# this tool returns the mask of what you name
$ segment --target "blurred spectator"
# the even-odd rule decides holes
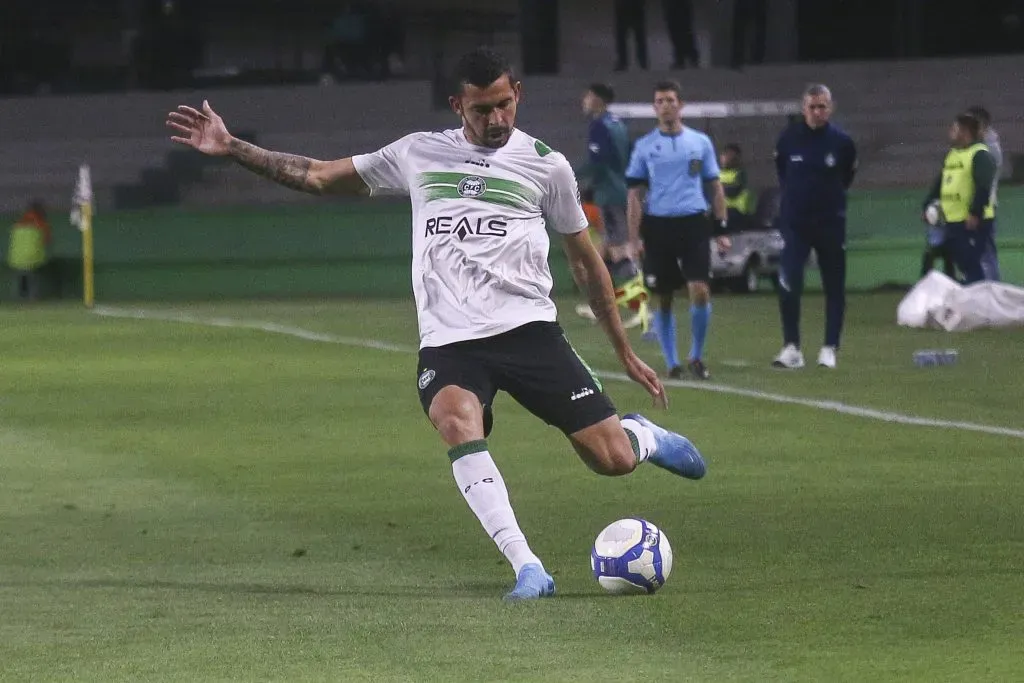
[[[186,87],[191,83],[193,70],[201,65],[203,47],[199,32],[197,18],[193,16],[183,0],[149,0],[143,7],[140,33],[135,43],[134,57],[140,83],[144,87],[161,90],[167,90]]]
[[[750,229],[751,215],[754,209],[753,195],[748,186],[747,175],[740,146],[736,143],[729,143],[724,145],[719,156],[720,178],[724,190],[728,212],[728,224],[732,232],[742,232]]]
[[[682,69],[689,65],[693,67],[699,67],[699,55],[695,44],[693,26],[693,8],[690,0],[663,0],[663,11],[665,24],[673,49],[672,69]]]
[[[70,72],[70,41],[61,18],[45,12],[43,8],[31,4],[27,6],[5,8],[5,13],[12,18],[6,21],[0,18],[0,91],[26,93],[45,93],[58,89],[67,79]]]
[[[13,297],[17,300],[36,300],[39,296],[39,278],[38,271],[47,261],[47,247],[51,240],[51,228],[47,221],[44,205],[39,201],[33,201],[25,212],[11,227],[6,263],[14,273]]]
[[[323,72],[337,80],[372,77],[374,63],[383,50],[383,40],[374,40],[374,34],[380,33],[368,8],[360,2],[350,1],[343,4],[331,25],[323,57]]]
[[[641,69],[647,69],[648,65],[645,8],[645,0],[615,0],[615,32],[617,59],[616,70],[621,71],[629,66],[627,37],[629,32],[633,32],[637,62]]]
[[[987,109],[981,106],[973,106],[966,111],[975,117],[980,123],[983,143],[987,146],[996,163],[996,174],[992,184],[991,197],[993,206],[998,207],[997,190],[1003,163],[1003,157],[1000,138],[997,132],[991,125],[991,116]],[[982,266],[986,280],[1000,281],[1000,273],[995,239],[996,235],[997,218],[993,218],[991,236],[982,258]]]
[[[739,69],[745,64],[760,64],[764,61],[766,41],[767,7],[767,0],[736,0],[734,9],[732,45],[733,49],[732,64],[733,68]],[[749,47],[749,62],[747,57]]]

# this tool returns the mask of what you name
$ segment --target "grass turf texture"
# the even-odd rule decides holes
[[[671,411],[654,415],[639,388],[609,381],[607,387],[622,412],[638,409],[692,437],[709,459],[709,477],[694,484],[647,466],[628,478],[606,480],[586,471],[561,436],[501,396],[490,446],[509,486],[522,527],[558,582],[559,597],[536,604],[506,606],[500,599],[513,577],[454,487],[444,447],[424,418],[416,400],[414,355],[324,344],[258,332],[149,321],[104,319],[67,305],[0,309],[0,680],[559,681],[762,681],[1012,681],[1024,662],[1022,440],[960,431],[896,425],[818,410],[685,389],[670,389]],[[778,348],[776,304],[769,297],[718,298],[712,320],[708,359],[717,382],[796,396],[827,399],[924,416],[1024,428],[1020,330],[952,335],[896,328],[894,295],[853,296],[839,370],[786,373],[766,367]],[[635,514],[661,525],[675,549],[674,573],[661,593],[636,599],[605,596],[590,574],[587,555],[594,536],[609,521]],[[328,302],[194,304],[183,308],[196,315],[279,322],[327,333],[416,345],[411,302]],[[597,368],[618,370],[598,331],[571,315],[571,301],[563,301],[564,323],[579,352]],[[913,349],[951,346],[962,351],[956,367],[918,369],[910,363]],[[804,306],[808,357],[814,359],[821,330],[821,299],[810,296]],[[660,370],[657,346],[637,341],[637,349]],[[751,361],[750,368],[721,365],[727,359]]]

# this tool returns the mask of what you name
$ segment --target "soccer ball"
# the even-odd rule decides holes
[[[632,594],[653,593],[663,585],[669,576],[672,568],[672,550],[667,538],[656,525],[640,518],[628,518],[614,522],[601,531],[594,543],[591,555],[591,565],[596,579],[604,589],[613,594]]]

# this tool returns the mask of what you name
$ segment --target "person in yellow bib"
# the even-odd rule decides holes
[[[723,148],[719,156],[720,178],[725,193],[728,218],[728,223],[732,231],[739,232],[749,229],[752,215],[755,208],[754,196],[748,186],[747,175],[741,149],[737,143],[727,143]]]
[[[957,115],[949,130],[949,136],[952,146],[945,158],[942,171],[936,179],[924,203],[925,208],[934,200],[939,199],[941,212],[946,224],[947,242],[957,267],[964,276],[964,285],[985,280],[982,259],[991,239],[995,210],[991,190],[996,174],[996,162],[988,147],[981,142],[981,123],[975,116],[964,113]]]
[[[35,200],[11,228],[6,258],[7,264],[14,273],[14,299],[35,300],[39,295],[39,278],[37,271],[47,261],[47,250],[51,237],[51,229],[47,221],[45,208],[41,202]]]

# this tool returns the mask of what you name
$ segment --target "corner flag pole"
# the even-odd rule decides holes
[[[82,208],[82,228],[83,276],[83,302],[86,307],[93,307],[95,298],[94,279],[94,262],[92,216],[92,204],[85,204]]]
[[[93,307],[95,298],[94,277],[94,253],[92,224],[93,214],[93,196],[90,171],[88,165],[82,164],[79,169],[79,174],[72,202],[71,222],[78,227],[82,234],[83,292],[83,302],[86,307]]]

